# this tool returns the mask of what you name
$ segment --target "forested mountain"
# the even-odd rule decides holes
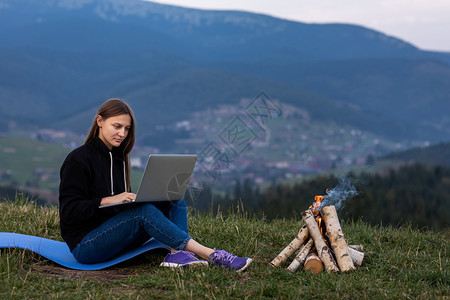
[[[448,122],[450,78],[449,54],[423,51],[406,42],[361,26],[341,24],[309,24],[284,20],[263,15],[234,11],[209,11],[183,8],[135,0],[86,0],[82,1],[58,0],[0,0],[0,124],[3,129],[13,126],[50,126],[55,128],[85,131],[96,107],[108,97],[121,97],[127,99],[136,111],[140,127],[150,131],[155,125],[187,119],[189,114],[222,104],[236,104],[243,98],[252,98],[262,89],[275,98],[303,109],[309,113],[312,121],[330,120],[342,125],[350,125],[394,140],[415,139],[442,141],[450,139]]]
[[[414,162],[423,164],[427,165],[442,166],[450,167],[450,143],[441,143],[427,147],[414,148],[403,151],[398,152],[394,152],[388,155],[381,158],[381,159],[396,160],[409,163]]]

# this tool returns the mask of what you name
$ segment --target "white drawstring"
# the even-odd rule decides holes
[[[126,178],[126,173],[125,160],[123,163],[123,168],[124,180],[125,192],[128,192]]]
[[[113,153],[109,152],[111,164],[110,165],[110,172],[111,190],[111,195],[114,195],[113,184],[113,159],[112,154]],[[127,188],[126,175],[126,165],[124,160],[123,165],[124,183],[125,188],[125,192],[129,191],[128,190]]]
[[[111,164],[110,162],[110,172],[111,188],[111,195],[114,195],[113,184],[113,159],[112,154],[113,153],[109,152]]]
[[[109,173],[110,178],[111,176],[111,196],[114,196],[114,189],[113,172],[112,167],[113,163],[112,154],[113,153],[109,152],[109,157],[111,160],[111,167]],[[127,175],[125,166],[125,162],[123,162],[123,183],[125,187],[125,192],[128,192],[127,185]]]

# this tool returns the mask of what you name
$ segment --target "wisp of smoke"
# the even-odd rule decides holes
[[[328,190],[326,195],[324,195],[324,199],[321,206],[322,207],[329,205],[334,205],[336,208],[336,210],[339,210],[344,201],[358,194],[356,189],[351,178],[339,178],[337,186],[333,188]]]

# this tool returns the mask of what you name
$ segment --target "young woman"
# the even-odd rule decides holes
[[[99,108],[84,144],[70,153],[65,160],[60,171],[61,180],[59,193],[61,234],[76,259],[83,263],[95,263],[107,260],[122,252],[138,247],[152,237],[171,247],[171,251],[160,265],[166,267],[181,267],[193,265],[205,265],[209,263],[237,271],[244,271],[253,259],[238,257],[223,250],[214,249],[201,245],[189,236],[188,231],[186,202],[183,200],[158,204],[145,203],[136,205],[100,208],[103,205],[132,201],[137,196],[130,190],[130,174],[131,170],[129,156],[135,141],[135,122],[133,113],[128,104],[119,99],[109,99]],[[196,255],[206,260],[197,259]]]

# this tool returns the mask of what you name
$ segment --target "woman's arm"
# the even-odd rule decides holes
[[[81,162],[73,160],[66,160],[61,168],[60,174],[61,178],[59,193],[61,220],[67,224],[79,224],[84,222],[88,222],[97,217],[97,210],[100,205],[102,198],[90,198],[89,194],[89,190],[92,179],[89,168]]]

